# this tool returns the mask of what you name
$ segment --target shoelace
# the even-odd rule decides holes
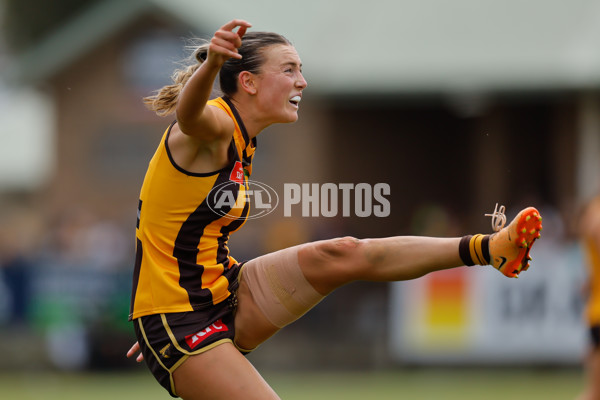
[[[498,203],[496,203],[494,211],[492,214],[484,214],[492,218],[491,222],[492,228],[495,232],[499,231],[504,227],[506,223],[505,206],[501,205],[498,209]]]

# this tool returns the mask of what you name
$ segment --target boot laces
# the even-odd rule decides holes
[[[484,214],[492,218],[491,222],[492,228],[495,232],[498,232],[504,227],[506,223],[505,206],[501,205],[498,209],[498,203],[496,203],[494,211],[492,214]]]

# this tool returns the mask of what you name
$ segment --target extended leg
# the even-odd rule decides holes
[[[247,263],[242,272],[242,281],[239,293],[239,307],[235,323],[239,328],[235,343],[242,348],[251,350],[282,327],[294,321],[315,305],[321,298],[340,286],[356,280],[375,281],[396,281],[414,279],[434,271],[466,265],[491,264],[506,276],[513,277],[529,266],[529,251],[541,228],[541,218],[536,210],[530,207],[520,212],[508,226],[491,235],[477,235],[460,238],[439,238],[408,236],[374,239],[359,239],[348,237],[319,241],[283,250],[260,257]]]
[[[451,268],[464,265],[459,255],[458,249],[460,238],[440,238],[405,236],[376,239],[358,239],[347,237],[313,243],[309,246],[303,246],[299,253],[299,261],[303,272],[307,279],[319,293],[327,294],[336,288],[350,282],[359,280],[372,281],[395,281],[415,279],[433,271]]]

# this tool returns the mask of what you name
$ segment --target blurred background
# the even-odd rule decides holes
[[[417,281],[392,284],[355,283],[338,290],[298,322],[282,331],[249,357],[259,369],[269,371],[338,370],[381,371],[398,368],[487,367],[580,368],[588,345],[582,291],[586,275],[575,227],[581,205],[600,190],[600,6],[598,0],[546,1],[438,0],[306,1],[100,0],[0,0],[0,355],[0,374],[21,371],[139,371],[143,368],[123,356],[134,340],[128,316],[138,196],[146,167],[170,119],[157,117],[145,109],[140,99],[169,82],[171,73],[185,55],[186,38],[207,37],[232,17],[247,19],[255,30],[279,31],[294,43],[303,61],[307,85],[297,124],[270,127],[260,136],[252,179],[272,186],[281,196],[285,183],[389,183],[391,212],[389,217],[303,217],[298,209],[286,218],[281,207],[264,218],[250,221],[231,240],[232,255],[240,261],[301,242],[343,235],[370,237],[401,235],[459,236],[471,232],[491,232],[489,214],[497,203],[506,205],[509,221],[523,206],[536,205],[544,217],[544,233],[532,252],[533,266],[518,281],[506,279],[490,268],[461,268],[431,275]]]

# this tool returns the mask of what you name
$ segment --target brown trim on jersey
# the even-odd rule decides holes
[[[252,160],[254,152],[250,155],[248,153],[248,149],[251,143],[253,150],[255,150],[257,146],[257,140],[255,136],[250,140],[246,129],[242,119],[234,105],[228,97],[224,96],[222,98],[232,111],[233,115],[237,122],[243,137],[244,141],[244,147],[242,151],[242,165],[245,169],[251,165]]]
[[[228,159],[231,160],[227,165],[220,169],[212,172],[203,173],[187,171],[176,163],[171,153],[170,149],[168,145],[168,139],[170,135],[172,128],[177,121],[173,121],[169,126],[164,140],[164,144],[167,155],[173,167],[182,173],[189,176],[200,177],[206,177],[215,175],[222,172],[226,170],[230,170],[232,166],[235,162],[234,158],[234,154],[237,154],[237,151],[234,138],[232,136],[232,139],[229,150]]]
[[[236,120],[242,134],[244,141],[244,149],[249,146],[251,142],[256,147],[256,136],[250,141],[247,131],[242,119],[234,105],[228,97],[224,96],[222,98],[231,110]]]
[[[218,259],[227,258],[228,254],[226,244],[229,237],[230,233],[236,230],[244,223],[247,216],[248,216],[250,204],[246,202],[240,218],[239,218],[228,225],[223,226],[220,231],[222,235],[218,240],[219,247],[218,245],[217,255]],[[230,284],[234,283],[228,276],[229,271],[224,271],[224,276],[229,280]],[[237,289],[237,283],[236,283],[233,289]]]

